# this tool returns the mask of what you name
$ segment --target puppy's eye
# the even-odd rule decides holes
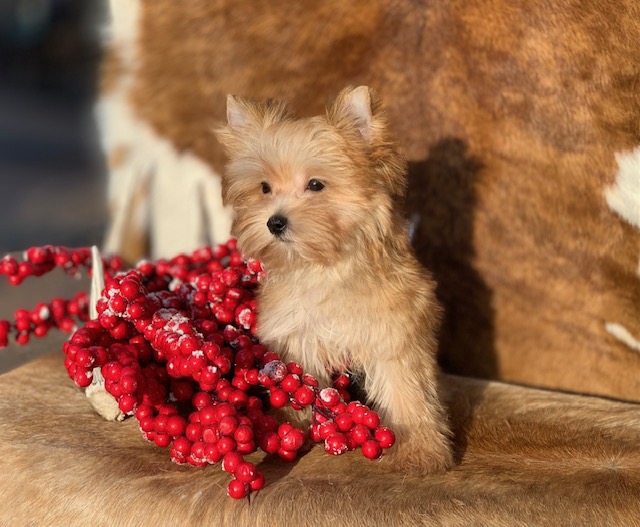
[[[267,194],[271,192],[271,188],[269,184],[266,182],[262,182],[261,184],[262,192],[265,194]]]
[[[308,190],[316,192],[320,191],[325,187],[324,184],[319,181],[315,179],[311,179],[308,183],[307,188]]]

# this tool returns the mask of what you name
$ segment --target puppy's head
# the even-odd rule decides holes
[[[227,102],[227,126],[217,131],[217,136],[226,148],[229,160],[222,182],[223,201],[233,207],[235,214],[232,232],[245,256],[261,259],[268,269],[308,263],[327,265],[356,251],[368,250],[386,244],[406,188],[405,161],[388,137],[387,126],[378,100],[366,86],[344,89],[322,117],[295,119],[282,101],[261,103],[229,95]]]

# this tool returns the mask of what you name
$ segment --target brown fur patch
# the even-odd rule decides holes
[[[125,72],[120,56],[120,54],[117,46],[110,46],[104,52],[101,60],[100,77],[100,95],[103,97],[107,96],[115,90],[122,76]]]

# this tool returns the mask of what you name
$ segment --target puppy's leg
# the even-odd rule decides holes
[[[319,383],[320,388],[331,386],[331,378],[324,365],[317,357],[324,356],[320,351],[316,343],[307,339],[305,335],[294,335],[282,344],[269,340],[267,345],[269,349],[275,350],[285,363],[296,362],[302,366],[304,373],[309,374],[315,378]],[[279,422],[289,422],[296,427],[306,431],[312,421],[311,406],[298,410],[293,409],[290,405],[270,411]]]
[[[438,378],[435,360],[408,346],[395,348],[403,353],[389,355],[382,359],[369,355],[370,359],[363,365],[366,373],[365,386],[369,400],[380,415],[382,423],[390,427],[396,433],[397,439],[396,444],[384,458],[394,467],[414,473],[431,473],[444,471],[452,467],[453,461],[449,427],[446,414],[438,396]]]

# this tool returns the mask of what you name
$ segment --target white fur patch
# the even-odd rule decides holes
[[[125,68],[130,69],[135,64],[136,56],[136,40],[138,36],[139,28],[139,22],[141,14],[141,4],[140,0],[109,0],[110,23],[106,32],[108,42],[118,43],[120,57],[123,61]]]
[[[605,328],[608,332],[618,340],[632,349],[640,352],[640,341],[635,338],[625,327],[619,324],[615,323],[606,323]]]
[[[103,150],[108,154],[115,149],[122,149],[123,155],[120,163],[110,170],[108,184],[108,200],[112,215],[103,248],[106,253],[120,253],[127,230],[150,233],[152,258],[171,257],[181,252],[189,252],[204,245],[226,242],[230,235],[232,212],[222,204],[220,177],[207,165],[190,153],[177,151],[173,144],[156,134],[149,125],[137,116],[128,96],[133,83],[137,60],[136,46],[140,11],[140,0],[111,0],[112,24],[111,39],[124,65],[124,72],[114,89],[100,99],[96,109]]]
[[[617,154],[616,159],[618,166],[618,170],[615,184],[607,188],[605,192],[605,196],[609,207],[613,210],[621,217],[635,227],[640,228],[640,146],[632,152],[623,154]]]

